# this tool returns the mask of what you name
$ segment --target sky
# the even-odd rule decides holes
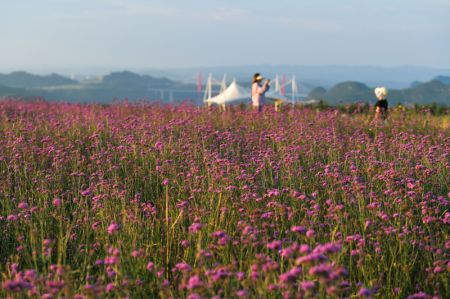
[[[422,66],[450,68],[450,0],[279,0],[273,1],[231,0],[0,0],[0,68],[43,69],[70,67],[80,69],[90,67],[121,68],[172,68],[266,64],[277,65],[321,65]]]

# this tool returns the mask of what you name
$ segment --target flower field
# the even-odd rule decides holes
[[[278,112],[269,109],[261,114],[239,109],[223,112],[188,106],[167,106],[152,104],[79,105],[7,100],[0,102],[0,298],[336,298],[450,298],[450,183],[450,141],[449,116],[434,116],[406,111],[392,112],[386,124],[373,124],[371,114],[346,115],[332,110],[324,111],[297,108]]]

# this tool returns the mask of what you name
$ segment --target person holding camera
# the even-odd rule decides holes
[[[262,111],[264,105],[266,104],[265,93],[269,90],[270,86],[269,87],[270,80],[265,80],[264,84],[262,82],[264,78],[258,73],[253,74],[252,87],[252,106],[254,110],[258,110],[258,113]]]

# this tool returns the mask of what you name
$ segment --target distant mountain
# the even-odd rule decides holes
[[[371,92],[370,88],[364,84],[359,82],[349,81],[351,82],[346,82],[340,83],[331,88],[324,96],[325,100],[333,104],[340,103],[348,103],[358,101],[365,102],[369,101]]]
[[[410,86],[410,88],[414,88],[424,83],[424,82],[417,81],[413,81]]]
[[[151,101],[171,102],[182,101],[199,101],[200,97],[196,90],[196,85],[183,84],[164,78],[156,78],[146,75],[141,75],[127,71],[111,73],[100,80],[96,80],[84,82],[76,82],[73,84],[66,84],[56,85],[57,81],[53,80],[50,85],[34,84],[23,89],[19,89],[11,86],[0,89],[0,97],[11,96],[30,96],[43,97],[49,100],[58,100],[72,102],[98,102],[107,103],[116,99],[120,100],[125,99],[132,101],[144,100]],[[26,80],[20,84],[15,84],[23,86],[31,82]],[[59,80],[60,83],[68,83],[68,81]],[[23,78],[30,78],[27,73]],[[53,76],[50,78],[57,78]],[[17,79],[17,74],[15,73]]]
[[[389,104],[405,103],[403,104],[414,103],[430,104],[434,102],[439,104],[450,105],[450,85],[446,85],[440,81],[435,80],[425,83],[417,83],[414,87],[398,90],[393,89],[389,91],[388,98]],[[319,89],[319,95],[310,93],[308,97],[310,99],[323,99],[330,104],[348,103],[357,102],[370,102],[374,103],[376,100],[373,89],[360,82],[344,82],[336,85],[324,94]]]
[[[51,86],[56,86],[73,84],[77,84],[78,82],[62,76],[57,74],[52,74],[45,76],[36,75],[30,74],[26,72],[21,71],[17,71],[9,74],[0,74],[0,84],[4,86],[19,88],[27,88],[25,89],[33,88],[37,88]]]
[[[433,103],[431,102],[441,103],[449,105],[450,103],[450,85],[446,85],[440,81],[432,80],[432,81],[421,84],[413,88],[408,89],[400,91],[395,91],[394,95],[402,102],[406,102],[413,103],[411,102],[422,103]]]
[[[21,72],[17,72],[6,75],[0,75],[0,82],[7,82],[10,86],[0,83],[0,97],[10,96],[29,97],[43,97],[49,100],[59,100],[71,102],[99,102],[108,103],[115,99],[127,99],[131,101],[140,100],[170,102],[190,101],[201,105],[203,93],[197,91],[195,84],[182,83],[163,78],[158,78],[148,75],[141,75],[128,71],[114,72],[105,76],[100,80],[77,82],[56,74],[47,76],[39,76]],[[435,80],[423,83],[417,81],[411,87],[404,89],[395,89],[388,86],[389,90],[388,102],[392,105],[400,102],[405,104],[412,103],[418,103],[427,104],[435,102],[441,104],[450,105],[450,86],[443,83],[448,77],[440,76]],[[306,99],[323,100],[333,105],[341,103],[364,102],[374,103],[376,101],[373,91],[373,87],[357,81],[346,81],[335,85],[330,88],[310,86],[310,91]],[[244,86],[250,86],[248,79],[239,82]],[[301,93],[306,91],[300,87]]]
[[[102,81],[103,84],[110,86],[132,88],[130,87],[139,88],[146,88],[150,87],[155,88],[165,88],[174,87],[177,83],[168,79],[164,78],[155,78],[151,76],[147,75],[141,75],[127,71],[120,72],[114,72],[104,77]]]
[[[433,79],[434,80],[439,81],[447,85],[450,85],[450,76],[438,76]]]
[[[366,66],[336,65],[273,65],[264,64],[260,65],[234,66],[199,67],[191,68],[179,68],[167,69],[165,75],[170,79],[185,82],[196,83],[196,74],[201,72],[205,78],[210,72],[215,77],[220,79],[225,73],[229,79],[235,78],[241,82],[249,81],[255,72],[259,72],[268,78],[274,78],[275,74],[290,76],[295,75],[298,83],[308,85],[312,85],[312,88],[300,90],[303,92],[309,92],[314,86],[322,86],[328,89],[341,82],[350,81],[356,81],[361,82],[369,86],[386,86],[392,89],[397,89],[408,88],[412,82],[416,80],[424,82],[429,81],[439,75],[450,76],[450,69],[445,69],[415,66],[386,67]],[[143,69],[142,72],[154,76],[161,76],[162,71],[153,69]]]
[[[319,100],[324,100],[324,97],[327,92],[327,90],[325,88],[321,87],[317,87],[312,90],[311,91],[308,95],[308,96],[310,99]]]

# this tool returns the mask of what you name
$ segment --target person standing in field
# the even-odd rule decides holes
[[[384,87],[378,87],[374,89],[374,92],[377,98],[377,102],[375,105],[375,115],[376,119],[380,119],[384,120],[387,118],[388,108],[387,96],[388,92],[386,88]]]
[[[269,90],[270,86],[269,87],[270,80],[264,80],[266,81],[262,84],[263,79],[264,79],[259,73],[255,73],[253,76],[252,85],[252,106],[254,110],[258,110],[258,113],[262,111],[264,105],[266,104],[265,93]]]

